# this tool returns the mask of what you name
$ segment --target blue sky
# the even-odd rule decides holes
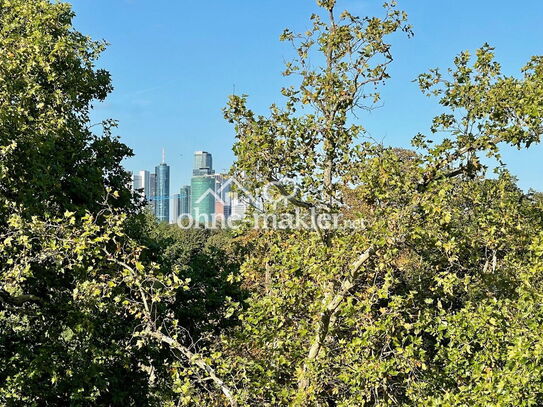
[[[224,121],[221,110],[235,85],[236,93],[250,94],[250,104],[258,113],[265,113],[270,104],[281,100],[279,91],[284,82],[281,73],[284,61],[291,56],[291,47],[277,40],[283,29],[303,30],[308,27],[308,16],[317,9],[313,0],[70,0],[77,14],[75,26],[95,39],[105,39],[110,45],[98,64],[111,72],[115,89],[107,101],[96,106],[94,119],[113,118],[121,122],[116,134],[137,154],[125,163],[128,170],[151,169],[160,162],[162,148],[166,148],[166,158],[172,169],[172,194],[190,179],[193,151],[206,150],[213,154],[216,169],[220,171],[229,167],[234,159],[231,149],[234,138],[233,128]],[[496,55],[507,74],[516,75],[532,55],[543,54],[543,1],[525,0],[518,2],[507,0],[400,0],[400,6],[408,12],[416,36],[409,40],[400,35],[393,38],[395,62],[391,69],[392,78],[382,90],[384,106],[370,113],[361,113],[358,118],[374,138],[391,145],[408,147],[411,137],[420,132],[427,133],[431,118],[440,111],[436,101],[422,96],[412,81],[417,75],[433,67],[447,68],[456,54],[463,50],[473,50],[487,42],[496,47]],[[543,190],[543,147],[537,146],[528,151],[506,150],[504,156],[513,174],[519,177],[521,187]],[[380,0],[338,0],[338,7],[360,15],[381,15]]]

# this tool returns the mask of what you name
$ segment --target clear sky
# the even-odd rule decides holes
[[[229,168],[234,158],[231,149],[234,138],[233,128],[224,121],[221,110],[235,87],[236,92],[250,95],[250,104],[258,113],[265,113],[272,102],[281,102],[279,90],[285,80],[281,75],[283,61],[290,58],[292,48],[277,40],[283,29],[303,30],[308,27],[308,16],[317,9],[313,0],[70,0],[77,14],[76,28],[96,39],[105,39],[111,44],[99,63],[112,73],[115,90],[106,102],[96,106],[95,119],[114,118],[121,122],[116,134],[135,151],[135,157],[125,163],[128,170],[151,169],[161,161],[161,148],[166,148],[166,161],[172,166],[172,194],[190,180],[193,151],[205,150],[213,153],[216,171]],[[532,55],[543,55],[543,0],[399,0],[400,6],[408,12],[416,36],[409,40],[397,35],[393,40],[395,61],[391,69],[392,78],[383,90],[384,107],[369,113],[361,113],[359,119],[375,138],[389,145],[408,146],[412,136],[419,132],[427,133],[431,118],[439,111],[436,101],[423,97],[412,81],[417,75],[433,67],[447,68],[456,54],[463,50],[473,50],[487,42],[496,47],[496,55],[507,74],[516,75]],[[507,150],[505,157],[512,172],[519,177],[521,187],[543,190],[543,147],[535,146],[529,151]],[[338,0],[338,7],[359,15],[381,15],[380,0]]]

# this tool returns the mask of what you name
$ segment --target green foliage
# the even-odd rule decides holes
[[[125,186],[129,178],[119,163],[122,159],[131,154],[131,150],[111,135],[112,121],[103,122],[104,134],[99,136],[93,134],[89,122],[89,111],[94,100],[102,101],[112,89],[109,72],[95,68],[94,63],[104,48],[104,43],[93,41],[72,28],[73,13],[67,3],[52,3],[46,0],[1,0],[0,8],[0,146],[14,145],[13,151],[3,158],[4,174],[0,186],[0,194],[13,202],[26,208],[26,214],[39,214],[45,211],[58,214],[66,210],[98,210],[108,188],[118,191],[121,196],[113,200],[117,206],[127,206],[131,197]]]
[[[453,176],[460,172],[473,172],[483,168],[478,153],[483,152],[489,157],[500,159],[498,144],[506,143],[519,148],[528,147],[535,142],[539,142],[543,127],[543,109],[540,102],[543,92],[543,59],[535,56],[522,70],[523,77],[519,79],[502,75],[500,64],[494,60],[493,48],[486,44],[478,50],[474,62],[467,51],[462,53],[454,60],[455,68],[448,71],[452,79],[445,78],[437,68],[419,76],[419,84],[422,92],[430,96],[438,96],[440,104],[449,110],[433,119],[432,133],[443,133],[447,135],[439,144],[429,147],[433,144],[420,135],[414,139],[414,147],[430,148],[425,158],[429,164],[430,169],[425,176],[425,184],[440,172],[444,172],[441,176]],[[463,160],[462,166],[454,172],[444,173],[455,160]]]
[[[297,52],[297,59],[286,63],[285,76],[299,77],[300,81],[299,87],[282,88],[282,94],[286,99],[285,106],[271,105],[269,117],[255,115],[247,106],[247,96],[232,96],[225,111],[226,120],[236,125],[238,140],[233,149],[238,159],[235,166],[236,176],[244,181],[247,187],[257,188],[270,182],[279,184],[286,179],[296,178],[298,193],[308,199],[307,205],[323,204],[335,208],[335,202],[329,202],[329,198],[336,198],[341,187],[341,178],[351,171],[358,151],[351,146],[364,131],[361,125],[348,125],[350,113],[357,108],[370,108],[381,99],[377,88],[389,77],[388,68],[393,59],[388,38],[397,31],[405,31],[409,36],[412,30],[406,22],[406,13],[397,10],[395,3],[384,4],[385,14],[384,18],[370,17],[359,18],[345,11],[337,18],[334,11],[334,2],[320,2],[324,16],[315,13],[311,18],[313,26],[304,34],[295,34],[286,29],[280,40],[291,42]],[[323,66],[313,64],[315,60],[325,62]],[[364,93],[368,89],[372,89],[372,93]]]
[[[205,369],[212,360],[204,361],[195,350],[205,350],[211,336],[230,324],[227,320],[236,308],[234,295],[241,293],[225,279],[237,269],[232,259],[221,263],[222,243],[207,232],[198,235],[164,227],[154,222],[138,226],[144,237],[147,230],[155,247],[149,248],[140,245],[126,234],[134,231],[134,221],[127,223],[126,215],[104,212],[99,219],[89,214],[81,218],[68,211],[63,217],[27,220],[16,214],[9,218],[7,230],[0,235],[0,276],[2,283],[0,295],[0,356],[5,362],[0,369],[0,399],[3,403],[24,402],[26,406],[50,403],[77,405],[163,405],[189,397],[184,381],[201,389],[199,376],[207,377]],[[170,260],[160,267],[152,258],[164,259],[167,255]]]
[[[543,213],[541,204],[520,192],[506,172],[497,180],[455,181],[445,194],[426,203],[414,213],[397,202],[411,199],[403,194],[408,185],[393,182],[396,188],[387,187],[390,200],[397,199],[390,207],[366,204],[373,191],[381,197],[378,188],[359,188],[348,198],[353,216],[364,217],[367,230],[335,236],[330,249],[323,246],[317,234],[304,231],[259,235],[257,246],[242,268],[242,276],[249,286],[251,294],[246,310],[240,314],[241,325],[229,339],[228,356],[234,365],[231,372],[241,383],[239,395],[249,405],[290,405],[299,399],[298,377],[314,335],[334,291],[340,291],[349,277],[344,270],[350,266],[354,252],[363,251],[371,239],[379,247],[335,313],[320,355],[311,365],[311,394],[304,402],[310,405],[327,405],[331,400],[338,405],[537,405],[541,396],[541,372],[538,365],[539,329],[535,328],[542,315],[534,296],[541,281],[541,267],[532,243],[539,241]],[[383,166],[368,163],[366,173],[378,179]],[[413,177],[412,190],[416,191],[417,177]],[[487,368],[492,370],[493,377],[483,374]],[[531,338],[530,346],[522,345],[527,337]],[[517,404],[520,393],[525,404]],[[492,330],[486,325],[492,317]]]
[[[131,227],[133,238],[147,248],[142,252],[143,259],[159,264],[163,272],[177,270],[183,278],[191,281],[190,290],[177,293],[176,302],[183,305],[174,310],[180,324],[202,342],[205,336],[216,335],[233,322],[224,318],[229,308],[243,299],[245,295],[235,281],[237,277],[242,254],[238,244],[234,241],[229,231],[215,231],[204,229],[192,229],[184,230],[171,225],[159,223],[153,215],[149,213],[143,218],[132,219]]]
[[[0,405],[176,405],[180,400],[190,401],[187,384],[201,390],[213,384],[228,395],[228,390],[213,373],[212,360],[199,355],[213,335],[230,325],[242,292],[226,279],[237,272],[236,258],[227,245],[228,237],[171,230],[134,216],[130,193],[126,186],[129,178],[120,163],[132,151],[110,133],[116,122],[102,122],[103,135],[97,136],[91,131],[90,110],[94,101],[103,101],[112,88],[109,73],[94,66],[106,44],[92,40],[72,28],[73,13],[67,3],[46,1],[2,0],[0,6],[0,252]]]
[[[541,317],[532,284],[540,281],[540,267],[531,245],[539,240],[542,216],[540,200],[520,192],[502,164],[497,170],[498,179],[486,181],[481,155],[498,158],[500,142],[524,148],[539,140],[543,129],[541,106],[543,79],[540,58],[534,57],[518,78],[503,76],[489,46],[478,49],[474,62],[463,52],[447,76],[435,70],[418,78],[422,91],[437,97],[447,112],[435,118],[431,131],[447,135],[436,143],[419,134],[412,142],[419,152],[391,149],[361,139],[363,126],[353,124],[355,109],[372,107],[361,102],[378,100],[378,90],[368,90],[368,85],[377,85],[387,78],[387,65],[393,59],[386,38],[397,30],[409,31],[404,13],[397,11],[394,4],[385,4],[386,17],[358,19],[345,12],[337,20],[333,2],[318,2],[327,18],[313,15],[314,27],[303,36],[286,31],[282,38],[295,43],[299,58],[287,64],[286,75],[299,74],[300,86],[283,89],[285,108],[272,105],[270,117],[258,116],[247,107],[247,96],[231,97],[224,116],[235,125],[238,140],[234,150],[238,158],[233,170],[256,195],[266,183],[273,182],[278,193],[289,201],[283,212],[303,211],[314,218],[321,214],[339,214],[349,219],[363,221],[359,230],[319,228],[261,233],[255,237],[254,250],[242,267],[242,280],[252,288],[246,309],[240,314],[241,325],[226,340],[233,375],[241,384],[238,398],[248,405],[352,406],[357,405],[539,405],[543,393],[541,371],[537,366],[541,344],[537,322]],[[323,62],[322,67],[309,64],[310,59]]]
[[[69,405],[143,405],[148,397],[147,375],[141,370],[140,363],[146,359],[145,352],[138,351],[131,342],[132,332],[137,326],[137,320],[127,316],[125,311],[117,306],[125,301],[120,283],[124,277],[123,270],[113,262],[108,252],[117,251],[123,235],[121,223],[123,217],[106,219],[99,223],[90,214],[78,220],[72,212],[66,212],[63,217],[40,220],[36,217],[26,220],[17,214],[9,217],[8,226],[0,235],[0,275],[2,283],[0,294],[0,356],[4,362],[0,370],[0,399],[2,404],[39,405],[51,403]]]
[[[263,208],[279,214],[300,211],[313,220],[324,214],[358,222],[359,228],[326,228],[313,223],[313,230],[242,230],[236,233],[181,229],[157,223],[149,213],[133,214],[120,161],[131,152],[109,133],[113,123],[108,121],[100,138],[90,132],[89,111],[94,100],[103,100],[111,89],[109,74],[93,66],[104,45],[92,41],[71,28],[73,14],[67,4],[44,1],[0,0],[0,349],[0,405],[217,406],[537,406],[543,404],[542,338],[543,200],[540,193],[523,193],[501,162],[491,180],[481,160],[484,155],[498,159],[502,142],[522,149],[539,141],[543,128],[543,59],[534,56],[518,77],[503,76],[490,46],[484,45],[473,58],[462,52],[446,76],[436,69],[418,77],[423,93],[437,97],[445,112],[433,120],[433,141],[420,134],[412,140],[418,152],[384,147],[369,140],[354,114],[375,104],[393,58],[389,38],[397,32],[412,34],[404,13],[393,3],[385,3],[385,16],[360,18],[343,11],[338,18],[334,0],[318,0],[321,13],[311,16],[312,27],[303,36],[285,30],[281,39],[294,43],[298,57],[286,66],[285,75],[299,77],[299,86],[282,89],[285,106],[272,105],[269,117],[257,115],[248,108],[246,96],[231,98],[224,114],[237,130],[235,175],[257,196],[270,181],[286,205]]]

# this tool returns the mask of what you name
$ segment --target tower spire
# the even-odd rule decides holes
[[[164,165],[165,161],[165,150],[163,147],[162,152],[162,162]]]

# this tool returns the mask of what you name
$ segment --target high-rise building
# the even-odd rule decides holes
[[[141,172],[135,173],[132,172],[131,185],[131,189],[133,193],[139,193],[143,189],[142,182]]]
[[[211,222],[215,214],[215,204],[216,200],[215,195],[215,188],[216,184],[214,176],[205,175],[203,176],[193,176],[191,182],[191,213],[196,222],[201,223]]]
[[[132,174],[132,190],[142,201],[146,201],[151,207],[152,212],[154,213],[155,195],[155,178],[154,174],[150,174],[149,171],[143,170]]]
[[[245,199],[237,197],[236,197],[231,200],[230,217],[236,220],[242,220],[245,216],[247,212],[248,204]]]
[[[151,196],[151,174],[147,170],[143,170],[136,173],[134,173],[132,179],[132,187],[134,192],[139,192],[142,198],[149,201]]]
[[[161,164],[155,168],[155,188],[156,192],[155,199],[155,215],[160,222],[169,222],[170,192],[170,167],[165,162],[165,157],[163,151],[163,160]]]
[[[176,224],[180,215],[180,194],[175,194],[170,201],[170,224]]]
[[[197,151],[194,155],[194,161],[193,176],[191,180],[191,212],[192,216],[196,222],[201,223],[211,222],[215,214],[215,205],[216,199],[215,195],[216,187],[216,181],[212,165],[212,155],[204,151]]]
[[[215,219],[222,221],[224,221],[226,219],[225,214],[225,208],[224,201],[220,200],[217,199],[215,202],[215,213],[214,215]]]
[[[148,201],[150,202],[150,206],[153,214],[154,212],[155,214],[156,206],[156,175],[155,173],[151,173],[149,177],[149,181],[150,185],[149,189],[150,191]]]
[[[214,174],[212,161],[212,156],[210,153],[203,151],[198,151],[194,153],[194,157],[193,176],[199,176],[210,175]]]
[[[191,214],[191,186],[184,186],[180,188],[179,201],[179,215],[186,215]]]
[[[222,174],[215,174],[216,185],[215,189],[217,194],[216,195],[216,203],[215,216],[224,220],[228,219],[230,215],[231,205],[231,179],[228,175]]]

